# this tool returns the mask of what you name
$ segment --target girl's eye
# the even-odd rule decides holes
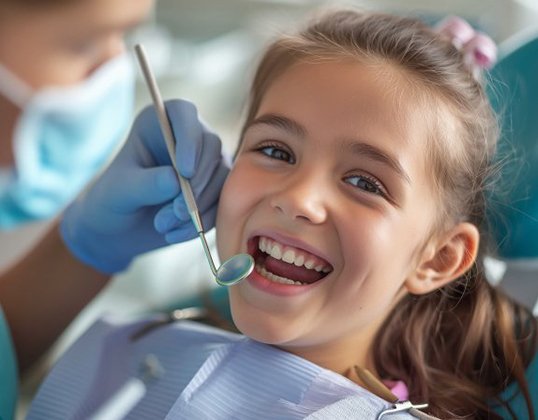
[[[388,196],[385,189],[380,182],[373,178],[371,178],[365,175],[353,175],[345,178],[345,181],[350,184],[368,193],[379,195],[383,197]]]
[[[267,145],[258,148],[257,150],[261,153],[273,159],[280,160],[284,161],[291,164],[295,164],[295,159],[293,155],[289,152],[277,146],[273,145]]]

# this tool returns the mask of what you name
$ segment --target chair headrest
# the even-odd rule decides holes
[[[499,160],[508,156],[508,162],[502,172],[501,180],[503,184],[499,193],[494,193],[490,198],[491,211],[489,216],[499,256],[506,259],[538,258],[538,29],[530,32],[519,34],[499,46],[499,60],[490,73],[491,80],[488,86],[488,95],[493,107],[500,117],[501,135],[499,146]]]

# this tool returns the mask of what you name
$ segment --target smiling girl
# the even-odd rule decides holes
[[[498,134],[495,119],[481,86],[450,39],[414,20],[382,14],[366,14],[348,10],[326,13],[297,35],[280,38],[268,48],[255,75],[249,107],[234,165],[221,193],[217,222],[217,247],[222,260],[240,252],[248,252],[256,259],[256,271],[245,281],[228,289],[235,326],[248,338],[181,324],[161,329],[139,340],[156,355],[165,341],[166,330],[174,336],[174,360],[181,364],[167,374],[187,369],[189,378],[176,382],[174,397],[160,405],[169,418],[339,418],[373,418],[389,406],[364,389],[369,387],[354,374],[354,367],[368,370],[387,384],[400,384],[400,399],[429,403],[428,413],[443,418],[494,418],[511,410],[505,388],[514,381],[529,417],[533,418],[531,395],[536,396],[524,376],[536,352],[536,319],[487,283],[482,264],[485,248],[485,191]],[[83,339],[71,351],[71,360],[91,342]],[[56,369],[65,373],[77,365],[64,360]],[[109,334],[110,328],[102,325],[91,333]],[[130,414],[143,413],[144,399]],[[54,377],[48,381],[49,397],[54,387]],[[46,384],[40,398],[46,400]]]
[[[382,378],[403,380],[408,385],[411,401],[428,400],[432,412],[440,416],[487,415],[487,401],[495,397],[510,380],[523,378],[526,351],[534,338],[521,330],[522,343],[513,334],[524,326],[535,335],[535,320],[515,317],[516,307],[489,285],[483,275],[480,230],[484,224],[484,187],[497,136],[495,121],[483,89],[465,66],[459,51],[448,41],[417,22],[383,15],[366,15],[345,11],[324,17],[296,37],[283,38],[272,45],[264,57],[255,78],[248,115],[236,161],[221,196],[217,227],[219,253],[224,259],[237,252],[248,251],[256,257],[257,271],[245,282],[229,290],[234,321],[240,331],[258,341],[275,345],[343,375],[354,365],[368,367]]]

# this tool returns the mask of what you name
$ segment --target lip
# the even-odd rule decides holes
[[[260,275],[255,269],[246,279],[247,283],[257,289],[270,294],[282,297],[287,297],[301,295],[310,291],[325,280],[324,278],[314,283],[307,285],[301,285],[303,286],[296,285],[277,283],[269,280]]]
[[[311,284],[305,285],[298,285],[284,284],[271,281],[262,276],[255,270],[245,279],[249,285],[266,293],[282,297],[288,297],[301,295],[309,292],[325,281],[325,277]],[[247,242],[248,253],[252,255],[256,252],[256,242],[254,238],[262,236],[275,240],[283,245],[287,245],[296,248],[301,249],[322,259],[332,266],[325,254],[321,253],[319,250],[300,240],[286,235],[271,229],[259,229],[251,232]]]
[[[252,232],[249,237],[247,243],[249,244],[248,249],[249,253],[256,251],[249,246],[252,242],[253,238],[260,236],[264,236],[274,240],[282,244],[283,245],[287,245],[296,248],[301,249],[322,259],[333,268],[334,266],[330,261],[329,257],[323,253],[319,250],[304,242],[299,239],[291,237],[273,230],[265,229],[260,229]]]

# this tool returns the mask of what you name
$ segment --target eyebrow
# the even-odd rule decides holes
[[[389,167],[400,177],[410,184],[411,182],[410,178],[401,165],[399,161],[380,149],[370,144],[352,139],[349,141],[345,141],[343,148],[356,155],[365,156],[370,159],[381,163]],[[302,125],[295,121],[286,117],[276,114],[265,114],[252,121],[247,128],[247,130],[251,127],[260,124],[273,126],[282,129],[295,135],[300,138],[306,137],[307,131]]]
[[[381,163],[391,168],[395,173],[409,184],[412,184],[409,176],[405,171],[399,162],[399,161],[394,158],[380,149],[367,143],[353,141],[344,147],[350,149],[353,154],[364,156]]]
[[[247,128],[248,129],[253,126],[257,124],[274,126],[278,128],[282,129],[295,135],[301,138],[305,137],[307,131],[302,125],[295,121],[283,116],[275,114],[265,114],[257,118],[252,121]]]

